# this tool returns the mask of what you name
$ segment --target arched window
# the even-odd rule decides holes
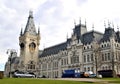
[[[24,49],[24,43],[21,43],[20,46],[21,49]]]
[[[33,42],[29,44],[29,47],[30,51],[34,51],[36,47],[36,44]]]

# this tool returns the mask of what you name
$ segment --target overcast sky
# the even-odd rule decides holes
[[[104,28],[105,30],[104,23],[105,20],[107,26],[108,24],[108,20],[112,23],[114,24],[115,30],[117,30],[117,25],[120,26],[120,4],[119,0],[0,0],[0,70],[4,70],[4,65],[7,60],[8,57],[6,53],[7,49],[14,49],[19,52],[19,41],[20,29],[22,28],[24,29],[28,18],[29,12],[29,10],[32,10],[34,15],[34,19],[36,28],[37,30],[39,26],[40,28],[41,36],[40,45],[39,49],[41,49],[58,44],[66,41],[67,33],[69,38],[70,37],[71,37],[72,30],[74,27],[74,22],[75,20],[77,25],[79,22],[80,16],[83,24],[84,24],[86,18],[88,31],[92,30],[92,24],[94,24],[94,30],[104,33]]]

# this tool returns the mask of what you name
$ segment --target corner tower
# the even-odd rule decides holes
[[[21,71],[36,72],[37,63],[38,59],[39,45],[40,35],[39,28],[37,33],[36,30],[33,17],[33,12],[31,11],[29,11],[29,15],[26,26],[24,32],[23,32],[21,28],[21,31],[19,39],[20,51],[20,69]]]

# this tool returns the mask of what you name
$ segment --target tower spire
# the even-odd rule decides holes
[[[29,12],[29,17],[33,17],[33,11],[31,9]]]
[[[106,29],[106,24],[104,20],[104,26]]]
[[[76,26],[76,22],[74,18],[74,26]]]
[[[22,27],[21,30],[20,34],[22,37],[23,32],[22,34]]]
[[[108,27],[110,27],[110,21],[108,19]]]
[[[117,24],[117,29],[119,32],[119,26]]]
[[[87,23],[85,18],[85,20],[85,27],[86,25]]]
[[[81,16],[79,19],[79,23],[81,26]]]
[[[38,34],[40,34],[40,26],[38,26]]]
[[[114,23],[112,21],[112,26],[114,29]]]
[[[67,34],[66,39],[68,39],[68,32]]]
[[[37,35],[36,30],[33,17],[33,11],[29,11],[29,15],[26,26],[24,31],[24,35],[26,32],[32,35],[36,35],[36,33]]]
[[[92,29],[94,32],[94,22],[92,25]]]

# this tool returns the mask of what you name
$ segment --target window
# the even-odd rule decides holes
[[[103,45],[100,46],[103,48]]]
[[[107,47],[109,47],[109,44],[107,44]]]
[[[118,43],[117,46],[118,47],[119,47]]]
[[[104,54],[102,54],[102,61],[104,61]]]
[[[110,53],[108,53],[108,60],[110,60]]]
[[[33,42],[29,44],[29,48],[32,53],[35,49],[36,47],[36,44]]]
[[[105,61],[107,61],[107,54],[105,52]]]
[[[84,67],[84,71],[86,72],[86,67]]]
[[[104,66],[102,67],[103,69],[104,71]]]
[[[21,43],[20,46],[21,50],[25,49],[24,48],[24,43]]]
[[[89,46],[87,46],[87,49],[89,49]]]
[[[86,62],[86,56],[84,54],[84,62]]]
[[[90,71],[90,67],[88,67],[88,71]]]
[[[85,51],[85,46],[84,49]]]
[[[90,62],[90,58],[88,54],[87,57],[87,62]]]
[[[92,73],[94,71],[92,66],[91,69]]]
[[[91,48],[94,48],[92,46],[91,44]]]
[[[91,61],[93,61],[93,54],[91,54]]]
[[[75,56],[71,57],[71,62],[72,64],[77,63],[79,63],[79,57],[78,56]]]
[[[106,47],[106,44],[104,44],[104,47]]]
[[[63,65],[63,58],[61,61],[61,65]]]

